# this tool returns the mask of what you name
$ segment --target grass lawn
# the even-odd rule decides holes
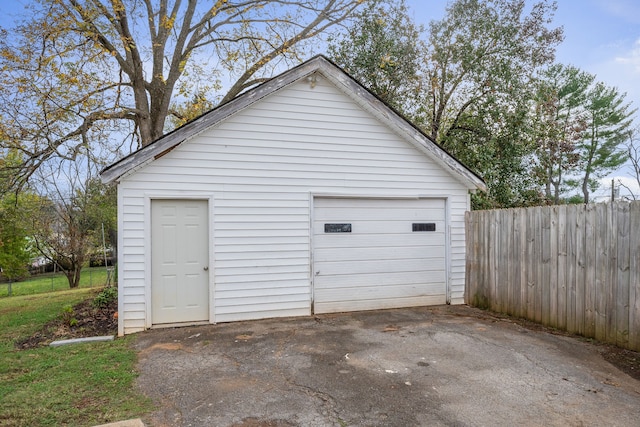
[[[150,411],[152,406],[149,400],[136,392],[133,384],[137,375],[135,370],[136,354],[129,346],[135,337],[119,338],[112,342],[72,345],[53,348],[47,347],[28,350],[15,350],[14,340],[27,337],[39,330],[43,324],[61,315],[64,306],[77,303],[96,294],[99,289],[79,289],[70,291],[63,291],[0,299],[0,426],[89,426],[138,417]]]
[[[61,273],[47,273],[45,274],[33,276],[23,281],[12,283],[12,296],[27,295],[31,295],[46,292],[69,290],[69,286],[68,281],[65,275]],[[80,284],[80,288],[97,288],[106,285],[107,273],[105,267],[96,267],[88,268],[82,268]],[[0,298],[8,296],[9,283],[0,283]]]

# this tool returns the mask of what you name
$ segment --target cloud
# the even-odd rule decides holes
[[[637,39],[633,45],[632,49],[623,56],[615,57],[615,62],[622,65],[629,66],[633,68],[634,72],[640,74],[640,39]]]

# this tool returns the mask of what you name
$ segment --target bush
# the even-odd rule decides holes
[[[107,308],[112,302],[117,301],[118,294],[116,286],[108,286],[103,289],[95,298],[93,302],[94,307],[99,308]]]

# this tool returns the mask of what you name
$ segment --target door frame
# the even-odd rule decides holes
[[[214,245],[214,194],[207,192],[186,192],[182,193],[168,192],[153,192],[144,194],[144,249],[144,266],[145,288],[144,294],[145,316],[145,329],[149,329],[153,327],[172,327],[176,324],[169,324],[153,325],[153,319],[151,295],[152,277],[152,256],[151,252],[152,248],[151,221],[151,205],[153,200],[202,200],[207,202],[208,227],[209,231],[208,240],[208,250],[209,274],[208,278],[209,304],[209,319],[207,323],[211,324],[215,323],[215,268]],[[192,322],[195,324],[204,322]],[[180,325],[185,325],[185,323],[180,323]]]
[[[315,192],[311,191],[309,195],[309,248],[310,302],[311,314],[314,313],[315,286],[314,243],[315,198],[322,198],[349,199],[365,199],[398,200],[435,199],[444,201],[445,241],[445,286],[446,304],[451,304],[451,200],[450,195],[441,193],[409,195],[379,195],[371,194],[335,193]]]

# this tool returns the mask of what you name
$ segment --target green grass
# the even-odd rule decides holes
[[[12,283],[12,296],[26,295],[30,295],[48,292],[69,290],[69,285],[66,276],[62,273],[47,273],[45,274],[33,276],[23,281]],[[83,268],[80,281],[80,288],[100,287],[106,285],[107,275],[105,267],[95,267],[91,268]],[[8,289],[8,283],[0,283],[0,298],[9,296]]]
[[[150,400],[135,392],[134,382],[136,377],[136,353],[130,346],[135,337],[121,338],[111,342],[72,345],[53,348],[48,347],[29,350],[15,350],[13,341],[30,336],[48,321],[60,316],[63,307],[95,296],[97,289],[78,289],[76,290],[0,299],[0,426],[88,426],[138,417],[152,410]]]

